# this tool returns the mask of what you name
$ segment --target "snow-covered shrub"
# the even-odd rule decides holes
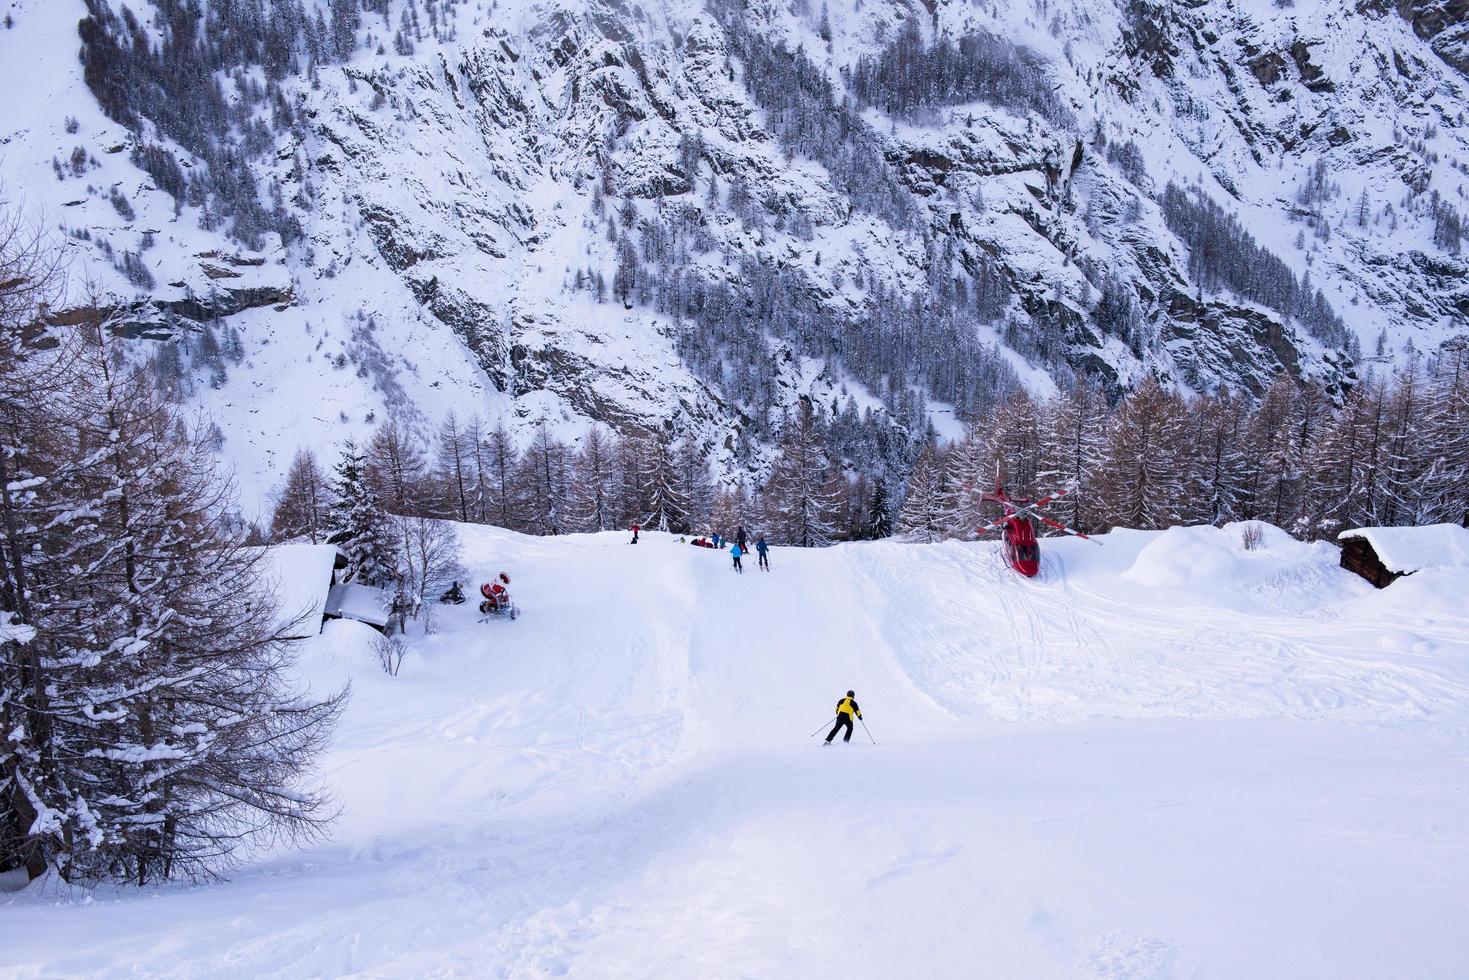
[[[391,676],[396,676],[400,669],[403,658],[407,651],[407,644],[401,636],[397,635],[377,634],[373,641],[373,648],[378,661],[384,672]]]
[[[1241,547],[1248,552],[1256,551],[1262,546],[1264,537],[1263,526],[1255,522],[1250,522],[1244,526],[1241,532]]]

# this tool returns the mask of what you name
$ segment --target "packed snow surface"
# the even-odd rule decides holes
[[[1378,557],[1389,570],[1398,573],[1412,573],[1423,569],[1439,567],[1460,568],[1469,567],[1469,529],[1454,524],[1438,524],[1425,526],[1364,528],[1345,531],[1340,534],[1341,539],[1363,538],[1367,540]]]
[[[1378,591],[1337,567],[1334,547],[1297,543],[1272,529],[1248,552],[1239,526],[1044,542],[1042,575],[1026,581],[1007,569],[994,544],[857,544],[816,551],[773,550],[773,572],[734,574],[728,554],[648,533],[636,547],[620,534],[535,539],[487,528],[461,529],[473,583],[508,571],[523,618],[480,624],[473,606],[437,607],[438,632],[415,641],[396,678],[379,671],[365,625],[338,621],[303,650],[305,673],[322,690],[351,679],[355,695],[322,770],[345,809],[328,842],[254,858],[224,883],[84,891],[41,881],[0,907],[0,976],[327,977],[1462,977],[1469,974],[1468,619],[1462,605],[1469,573],[1437,570]],[[851,745],[819,746],[839,696],[854,688],[876,745],[860,725]]]

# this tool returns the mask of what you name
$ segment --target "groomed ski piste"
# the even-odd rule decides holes
[[[732,573],[729,556],[646,531],[636,547],[622,533],[538,539],[475,526],[459,530],[473,583],[508,571],[523,617],[480,624],[474,607],[437,607],[438,633],[415,640],[395,678],[377,667],[366,626],[337,622],[302,647],[302,670],[322,690],[351,681],[355,694],[321,770],[344,809],[327,841],[257,856],[221,883],[84,890],[44,881],[0,901],[0,974],[9,977],[1074,977],[1464,977],[1469,969],[1469,630],[1467,573],[1426,569],[1379,592],[1336,566],[1335,547],[1297,543],[1271,527],[1253,552],[1234,526],[1044,541],[1042,575],[1027,581],[1008,570],[995,543],[861,543],[819,550],[773,549],[771,572]],[[871,733],[823,750],[810,734],[854,688]]]

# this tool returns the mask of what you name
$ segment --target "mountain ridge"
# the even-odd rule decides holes
[[[959,433],[964,420],[1021,385],[1046,394],[1080,370],[1117,393],[1154,374],[1189,390],[1241,389],[1258,396],[1282,370],[1339,396],[1368,370],[1465,334],[1469,292],[1458,207],[1469,148],[1464,79],[1418,35],[1429,29],[1376,5],[1274,7],[1264,2],[1024,4],[624,4],[593,0],[516,4],[336,3],[306,12],[294,68],[273,79],[268,43],[213,73],[233,116],[225,132],[200,139],[243,157],[259,200],[255,249],[240,248],[240,214],[200,230],[223,193],[189,186],[226,169],[183,148],[143,111],[131,130],[103,117],[74,60],[73,31],[88,6],[21,3],[0,43],[35,37],[31,79],[54,98],[4,126],[14,192],[54,207],[103,289],[115,295],[144,357],[162,343],[197,350],[201,325],[220,318],[243,337],[241,366],[186,395],[217,416],[250,496],[266,494],[310,417],[325,427],[313,440],[358,434],[384,413],[426,433],[447,410],[504,418],[524,443],[542,422],[573,442],[588,424],[695,434],[722,472],[766,467],[780,420],[802,396],[824,404],[853,395],[902,439]],[[962,86],[992,63],[1033,66],[1065,114],[1036,112],[1037,94],[1013,85],[976,97]],[[856,97],[854,78],[887,56],[896,66],[884,91],[913,115],[891,114]],[[989,36],[995,42],[944,76],[933,44]],[[307,55],[350,23],[351,53]],[[175,199],[166,168],[143,152],[162,147],[185,176]],[[137,21],[163,58],[171,22]],[[1250,278],[1270,260],[1289,274],[1267,290]],[[229,39],[209,6],[195,40]],[[63,162],[68,142],[83,150],[80,174]],[[55,113],[88,121],[75,136]]]

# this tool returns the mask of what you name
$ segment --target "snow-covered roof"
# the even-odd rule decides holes
[[[1405,574],[1432,567],[1469,567],[1469,529],[1453,524],[1438,524],[1423,526],[1401,527],[1374,527],[1345,530],[1339,536],[1340,540],[1365,539],[1386,568],[1396,573]]]
[[[278,600],[283,623],[292,623],[298,618],[304,623],[320,624],[331,582],[338,549],[333,545],[284,544],[263,548],[263,558]]]
[[[339,584],[331,587],[327,597],[324,611],[326,615],[343,617],[383,627],[388,623],[391,598],[387,591],[359,584]]]

